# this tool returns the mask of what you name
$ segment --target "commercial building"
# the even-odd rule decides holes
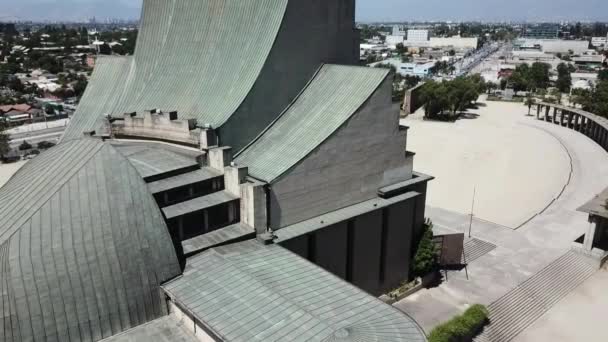
[[[527,38],[536,39],[557,39],[559,35],[560,28],[558,24],[548,23],[541,24],[529,25],[524,28],[523,37]]]
[[[514,46],[519,49],[526,50],[532,49],[533,50],[539,50],[546,53],[550,53],[554,54],[558,53],[565,54],[584,54],[589,48],[589,40],[570,40],[525,38],[527,39],[519,39],[515,41]]]
[[[421,30],[411,29],[407,31],[407,39],[408,43],[412,44],[421,43],[425,43],[429,41],[430,35],[428,30]]]
[[[439,48],[443,47],[444,48],[448,47],[458,49],[477,49],[479,44],[478,37],[468,38],[457,36],[453,37],[434,37],[430,38],[430,47],[435,48]]]
[[[608,36],[606,37],[592,37],[591,40],[591,44],[592,46],[597,48],[606,47],[608,46]]]
[[[140,32],[134,56],[99,58],[91,82],[61,142],[23,167],[0,191],[0,335],[7,341],[239,341],[425,341],[424,333],[410,317],[374,298],[409,279],[410,261],[423,231],[427,182],[433,178],[413,171],[414,153],[406,150],[408,128],[399,125],[399,111],[391,105],[392,77],[387,69],[357,67],[358,34],[354,27],[355,1],[333,0],[312,3],[305,0],[193,0],[171,1],[144,0]]]

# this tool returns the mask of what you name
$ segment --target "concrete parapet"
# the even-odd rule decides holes
[[[186,144],[190,145],[199,146],[200,130],[196,128],[196,119],[179,120],[177,112],[164,113],[156,110],[145,111],[143,117],[138,117],[136,113],[125,113],[122,120],[115,120],[111,125],[112,134],[117,136],[136,137],[162,140]]]
[[[213,168],[219,171],[224,172],[225,168],[231,164],[232,160],[232,147],[218,147],[209,149],[208,154],[208,165]]]
[[[241,195],[241,202],[240,200],[241,208],[240,212],[241,214],[241,222],[247,224],[255,229],[257,234],[262,234],[266,233],[268,224],[267,225],[266,208],[267,203],[266,192],[266,184],[255,180],[248,179],[245,183],[240,185]]]
[[[241,184],[243,184],[247,181],[248,173],[248,167],[230,166],[225,168],[224,173],[225,190],[232,194],[236,196],[241,196]]]

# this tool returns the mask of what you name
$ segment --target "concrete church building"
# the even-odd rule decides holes
[[[358,33],[354,27],[355,0],[144,0],[141,28],[134,57],[101,57],[80,105],[60,144],[28,163],[0,191],[0,341],[425,341],[424,333],[411,318],[374,297],[409,279],[410,260],[424,225],[426,186],[431,177],[413,171],[413,153],[405,151],[408,127],[399,126],[399,112],[391,103],[392,76],[387,70],[358,67]]]

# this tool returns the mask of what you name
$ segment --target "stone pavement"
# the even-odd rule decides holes
[[[578,207],[608,186],[608,154],[592,141],[586,137],[568,129],[528,118],[523,124],[530,125],[556,138],[556,148],[566,148],[571,159],[572,175],[561,196],[544,211],[517,230],[484,221],[474,220],[472,228],[472,237],[495,244],[498,247],[471,263],[466,270],[448,272],[446,280],[439,287],[423,290],[395,304],[398,308],[411,315],[428,332],[436,325],[451,318],[472,304],[479,303],[488,305],[496,300],[561,256],[569,250],[571,242],[583,234],[588,224],[587,215],[576,211]],[[437,208],[428,207],[427,215],[439,229],[456,232],[467,232],[469,224],[469,216]],[[449,189],[437,189],[437,191],[449,191]],[[543,338],[535,340],[551,340]]]

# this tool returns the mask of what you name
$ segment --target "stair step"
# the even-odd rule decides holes
[[[488,306],[490,314],[490,323],[479,336],[473,340],[477,342],[506,342],[510,341],[531,325],[551,308],[592,275],[596,271],[583,257],[572,252],[568,252],[500,298]]]

